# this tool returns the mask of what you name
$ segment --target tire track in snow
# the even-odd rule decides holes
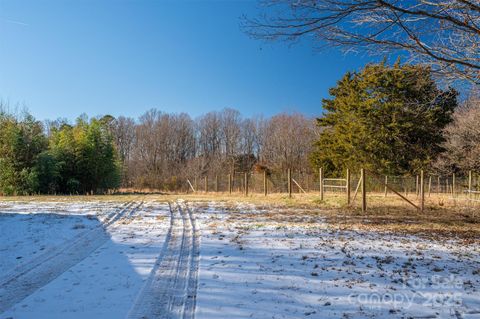
[[[182,318],[187,319],[194,318],[195,314],[196,298],[198,275],[199,241],[198,231],[193,212],[185,205],[178,203],[174,207],[170,204],[171,223],[163,248],[149,277],[127,317],[131,319],[165,319]]]
[[[56,255],[61,250],[62,250],[71,243],[82,238],[98,228],[102,226],[100,225],[92,229],[84,231],[70,239],[66,242],[60,245],[51,247],[44,251],[42,254],[24,262],[16,267],[11,271],[5,275],[0,278],[0,287],[2,287],[9,281],[19,276],[24,274],[30,270]],[[133,203],[128,202],[121,205],[112,211],[106,214],[107,216],[104,221],[103,225],[105,226],[110,225],[114,216],[121,214],[123,210],[127,209]]]
[[[201,237],[197,226],[196,219],[192,210],[185,204],[185,208],[188,212],[189,217],[192,225],[193,236],[192,249],[192,255],[190,261],[190,271],[188,279],[187,293],[187,297],[184,308],[183,319],[195,318],[196,305],[198,282],[199,259],[200,255],[200,239]]]
[[[9,274],[0,280],[0,314],[28,296],[38,289],[44,286],[81,261],[106,242],[110,238],[106,230],[111,227],[114,227],[116,222],[120,220],[127,214],[131,215],[134,211],[138,210],[143,203],[129,202],[107,216],[104,223],[88,231],[82,233],[62,245],[57,246],[45,253],[32,260],[28,261],[16,268]]]

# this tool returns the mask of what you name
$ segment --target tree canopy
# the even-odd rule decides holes
[[[47,148],[47,140],[43,133],[43,128],[42,124],[34,119],[31,115],[27,114],[23,115],[21,119],[3,112],[0,115],[0,193],[11,195],[16,194],[26,194],[36,192],[38,188],[38,179],[36,167],[39,159],[39,154]]]
[[[445,91],[439,90],[431,77],[431,73],[429,67],[397,64],[391,67],[383,63],[367,65],[361,72],[347,73],[330,92],[332,99],[323,99],[324,116],[316,120],[321,131],[311,157],[312,163],[316,166],[323,166],[329,171],[339,174],[347,168],[354,169],[365,168],[386,174],[406,174],[428,166],[442,150],[443,137],[442,131],[452,120],[452,115],[457,105],[457,93],[452,89]]]
[[[95,119],[89,121],[80,117],[75,125],[64,124],[50,129],[50,136],[46,136],[43,125],[28,114],[18,117],[3,112],[0,116],[0,194],[17,195],[40,193],[62,193],[67,194],[96,192],[100,193],[112,188],[118,187],[120,179],[117,155],[111,134],[106,121]]]
[[[63,193],[77,193],[102,192],[108,189],[118,186],[120,181],[119,168],[116,151],[114,147],[113,138],[109,126],[109,121],[93,119],[89,122],[82,118],[78,118],[75,126],[65,124],[58,128],[54,128],[51,133],[49,154],[55,159],[57,164],[56,168],[59,178],[57,179],[59,191]]]

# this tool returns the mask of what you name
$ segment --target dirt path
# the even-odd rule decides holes
[[[106,218],[104,223],[91,230],[82,233],[73,239],[61,245],[52,248],[41,255],[17,267],[11,272],[0,279],[0,313],[5,311],[34,292],[38,289],[44,286],[84,259],[108,240],[109,236],[107,230],[115,227],[122,219],[131,218],[144,202],[129,202],[112,211]]]
[[[157,318],[161,319],[174,318],[194,318],[195,314],[199,256],[199,237],[194,215],[187,205],[181,202],[170,205],[171,221],[169,230],[161,253],[145,285],[139,294],[136,301],[128,315],[128,319],[144,318]]]

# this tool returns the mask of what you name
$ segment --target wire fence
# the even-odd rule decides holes
[[[248,195],[259,194],[266,196],[273,194],[284,194],[288,196],[295,196],[299,194],[318,194],[320,200],[324,200],[330,196],[344,196],[347,204],[351,204],[359,198],[363,201],[372,196],[394,196],[409,203],[417,209],[423,210],[424,202],[430,198],[440,196],[444,198],[469,202],[480,202],[480,174],[473,172],[468,172],[464,174],[440,175],[423,174],[404,176],[391,176],[379,175],[369,171],[346,173],[345,176],[335,178],[325,177],[321,169],[317,173],[295,172],[290,170],[269,172],[236,172],[229,174],[211,174],[188,178],[177,191],[188,193],[227,193]]]

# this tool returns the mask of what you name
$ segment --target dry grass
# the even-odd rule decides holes
[[[234,214],[239,203],[254,204],[257,208],[266,210],[262,217],[280,224],[290,225],[297,223],[312,225],[321,221],[342,229],[349,229],[394,232],[399,233],[411,233],[423,236],[434,236],[438,238],[450,238],[457,237],[468,241],[475,240],[480,240],[480,203],[467,201],[465,197],[454,199],[445,195],[433,195],[426,198],[425,211],[422,213],[394,194],[390,194],[386,197],[379,193],[370,193],[367,198],[368,208],[366,213],[361,213],[359,197],[350,207],[346,205],[346,195],[340,194],[326,193],[324,201],[319,201],[319,195],[315,193],[307,194],[296,194],[291,198],[284,194],[271,194],[266,197],[259,194],[251,194],[247,197],[242,194],[215,193],[201,194],[172,194],[162,195],[158,194],[144,195],[133,194],[128,195],[88,196],[44,196],[2,197],[1,201],[54,202],[110,201],[121,202],[133,200],[166,201],[174,201],[178,199],[184,199],[204,206],[213,201],[221,203]],[[409,199],[418,204],[418,198],[414,195],[410,195]]]
[[[46,195],[24,196],[0,196],[0,202],[38,202],[42,203],[55,202],[78,202],[101,201],[124,202],[140,198],[145,196],[138,195],[134,194],[129,195]]]
[[[423,213],[418,210],[394,194],[389,194],[386,198],[383,194],[373,193],[367,197],[368,208],[366,213],[361,212],[359,198],[351,206],[347,206],[345,195],[326,194],[324,202],[320,202],[318,194],[296,194],[291,198],[283,194],[272,194],[266,197],[258,194],[254,194],[247,197],[237,194],[206,194],[172,195],[167,196],[171,201],[180,198],[190,201],[207,203],[211,201],[220,202],[233,212],[238,203],[249,203],[267,211],[261,216],[280,224],[290,225],[294,224],[311,225],[320,220],[341,229],[348,229],[391,232],[406,234],[414,234],[427,237],[444,238],[460,238],[467,241],[480,240],[480,203],[470,202],[463,198],[458,198],[454,200],[448,196],[442,196],[432,195],[426,199],[425,208]],[[419,200],[415,195],[410,195],[408,199],[417,204]],[[254,215],[245,215],[245,217],[254,218]]]

